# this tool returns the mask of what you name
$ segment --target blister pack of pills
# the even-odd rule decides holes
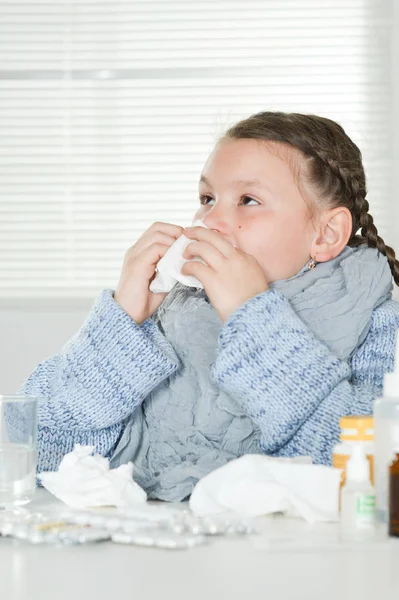
[[[7,537],[11,537],[29,542],[34,544],[75,545],[105,541],[109,540],[111,536],[107,530],[102,528],[95,528],[89,525],[79,524],[62,520],[57,513],[33,512],[24,511],[20,513],[4,515],[0,517],[0,535]]]
[[[228,515],[219,515],[210,517],[198,517],[186,509],[175,509],[168,507],[146,505],[119,509],[111,508],[89,509],[84,510],[64,508],[39,512],[22,511],[18,513],[5,514],[0,517],[0,535],[16,538],[37,544],[76,545],[110,540],[116,543],[170,549],[188,549],[206,543],[210,536],[251,534],[256,532],[251,521],[241,519]]]
[[[129,533],[146,526],[156,527],[163,531],[169,531],[175,534],[183,535],[184,534],[202,536],[229,535],[241,535],[257,533],[252,520],[240,518],[234,515],[225,514],[200,517],[185,509],[176,509],[148,505],[144,507],[132,507],[121,509],[115,509],[111,511],[105,509],[87,510],[64,510],[61,514],[62,518],[78,524],[84,524],[107,529],[112,532],[120,532]]]

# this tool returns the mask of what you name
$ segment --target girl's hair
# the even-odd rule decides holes
[[[227,130],[222,139],[254,139],[285,144],[299,151],[305,159],[306,167],[305,178],[315,190],[321,201],[330,208],[345,207],[351,212],[353,226],[348,245],[354,247],[364,244],[372,248],[376,248],[387,258],[395,283],[399,286],[399,263],[395,258],[395,253],[379,235],[372,216],[369,212],[369,204],[366,198],[366,181],[361,152],[357,146],[348,136],[339,124],[329,119],[314,115],[277,112],[261,112],[239,122]]]

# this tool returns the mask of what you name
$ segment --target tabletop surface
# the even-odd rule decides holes
[[[106,542],[69,548],[35,545],[8,538],[0,538],[0,598],[7,600],[113,600],[129,598],[166,600],[184,598],[188,600],[226,598],[230,600],[259,597],[281,600],[347,600],[399,600],[399,539],[386,539],[366,544],[343,544],[338,541],[336,524],[319,524],[311,526],[301,520],[282,517],[268,517],[259,521],[263,533],[253,536],[212,538],[209,544],[189,550],[175,551],[122,545]],[[38,508],[59,503],[41,488],[30,508]]]

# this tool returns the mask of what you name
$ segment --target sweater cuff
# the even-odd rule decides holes
[[[249,300],[230,316],[221,331],[219,338],[219,348],[214,369],[219,379],[232,378],[246,382],[253,388],[254,369],[258,369],[258,376],[264,380],[281,378],[282,382],[294,378],[296,369],[305,378],[314,378],[316,370],[327,360],[329,369],[340,364],[340,360],[332,354],[326,345],[316,338],[294,311],[286,297],[276,290],[270,289]]]
[[[114,299],[112,290],[104,290],[97,299],[84,327],[88,333],[88,337],[92,339],[95,332],[102,351],[116,368],[126,375],[126,366],[134,359],[139,359],[144,366],[150,367],[151,371],[143,370],[149,373],[149,382],[154,381],[154,370],[161,370],[169,373],[170,369],[178,366],[179,361],[172,346],[166,339],[152,319],[148,319],[140,326],[132,319]]]
[[[146,321],[140,328],[114,299],[112,290],[104,290],[97,299],[93,308],[80,331],[64,346],[62,354],[63,378],[67,377],[70,386],[80,389],[92,390],[93,402],[97,407],[87,406],[88,412],[93,414],[91,426],[108,426],[128,416],[137,405],[160,383],[178,369],[179,360],[170,344],[151,320]],[[95,415],[99,415],[99,422],[95,423]]]
[[[264,344],[266,335],[276,330],[276,318],[281,318],[281,313],[287,310],[293,312],[288,300],[283,294],[270,288],[269,290],[251,298],[232,314],[225,323],[219,335],[219,347],[222,351],[228,349],[229,357],[234,361],[238,361],[242,356],[242,350],[241,345],[244,341],[244,349],[248,348],[249,351],[259,343]]]
[[[240,400],[251,418],[260,424],[268,423],[268,429],[274,430],[273,442],[269,450],[290,437],[301,425],[340,381],[348,376],[348,365],[336,357],[323,342],[317,339],[296,314],[286,297],[276,290],[269,290],[248,301],[229,317],[219,336],[219,347],[212,374],[222,389]]]

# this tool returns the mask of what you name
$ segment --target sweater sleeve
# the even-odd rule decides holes
[[[396,331],[399,326],[399,310],[395,302],[387,302],[392,308],[374,311],[370,330],[366,339],[354,356],[351,363],[338,359],[325,344],[318,340],[295,313],[286,297],[275,290],[270,290],[251,299],[236,311],[225,324],[220,335],[218,352],[213,368],[213,376],[221,388],[240,402],[261,431],[261,448],[266,454],[280,456],[310,455],[315,463],[330,464],[332,449],[339,437],[339,420],[341,416],[353,414],[371,414],[374,399],[381,391],[384,372],[392,370],[395,344]]]
[[[87,319],[80,330],[64,347],[60,353],[38,365],[21,388],[22,393],[36,396],[42,399],[39,406],[38,457],[38,471],[56,469],[63,455],[73,449],[75,443],[94,445],[97,451],[105,456],[111,453],[122,431],[123,422],[155,387],[178,368],[179,361],[173,349],[150,318],[139,327],[113,298],[112,291],[106,290],[101,293]]]

